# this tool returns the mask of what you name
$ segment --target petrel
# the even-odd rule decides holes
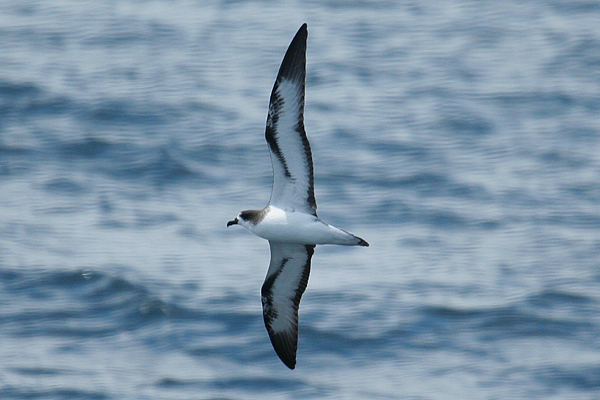
[[[270,242],[271,259],[267,274],[261,290],[264,321],[274,349],[285,365],[291,369],[295,369],[298,335],[298,306],[308,282],[312,255],[317,244],[329,244],[370,246],[365,240],[350,233],[327,224],[317,217],[314,190],[312,154],[303,123],[305,90],[307,26],[303,24],[292,41],[284,57],[271,93],[265,134],[270,152],[274,179],[269,204],[261,210],[246,210],[239,213],[227,226],[238,224]]]

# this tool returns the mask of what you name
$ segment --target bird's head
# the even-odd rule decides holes
[[[238,224],[248,228],[251,226],[255,225],[261,221],[264,215],[264,210],[246,210],[241,212],[240,212],[236,218],[232,220],[227,223],[227,227]]]

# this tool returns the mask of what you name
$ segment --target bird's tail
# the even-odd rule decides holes
[[[359,237],[355,236],[355,237],[358,241],[357,245],[366,247],[370,246],[368,245],[370,244],[363,239]]]
[[[351,233],[341,229],[330,226],[335,232],[335,239],[328,243],[342,245],[356,246],[355,245],[368,247],[369,243],[363,239]]]

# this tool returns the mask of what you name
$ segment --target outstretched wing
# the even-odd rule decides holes
[[[264,321],[273,346],[277,354],[286,366],[291,369],[295,369],[298,337],[298,313],[299,303],[307,285],[310,271],[311,258],[314,251],[314,245],[308,245],[285,243],[269,241],[271,252],[271,260],[267,275],[261,290]]]
[[[314,195],[313,165],[310,146],[305,131],[303,119],[305,87],[307,26],[305,23],[299,30],[290,45],[283,60],[271,94],[266,129],[266,140],[269,146],[274,176],[270,204],[286,210],[296,209],[316,215],[316,203]]]

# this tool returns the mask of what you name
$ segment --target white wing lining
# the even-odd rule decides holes
[[[269,204],[285,209],[297,209],[316,215],[316,202],[314,196],[314,184],[312,156],[309,142],[306,136],[303,120],[306,66],[306,51],[307,29],[305,23],[300,29],[292,41],[283,60],[274,86],[271,95],[265,135],[270,151],[273,169],[273,188]]]
[[[311,258],[314,252],[314,245],[306,245],[274,242],[270,241],[271,257],[269,269],[261,290],[263,309],[263,315],[266,327],[273,346],[280,359],[291,369],[295,368],[298,336],[298,314],[299,304],[308,282],[310,272]]]

